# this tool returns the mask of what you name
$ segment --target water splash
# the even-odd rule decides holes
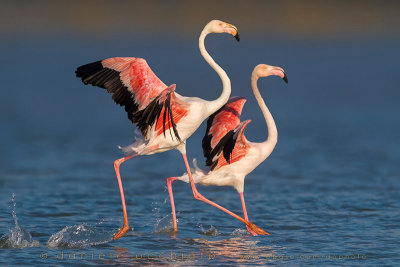
[[[164,233],[171,232],[173,229],[173,223],[172,214],[164,215],[166,216],[161,217],[161,212],[160,214],[161,207],[165,206],[169,198],[167,196],[162,203],[157,202],[153,202],[152,205],[153,206],[152,211],[156,221],[155,222],[153,228],[153,233]]]
[[[209,236],[218,236],[220,234],[218,230],[215,226],[211,225],[209,229],[205,229],[202,224],[200,224],[201,234]]]
[[[160,233],[171,232],[173,229],[173,222],[172,215],[170,214],[167,215],[161,218],[157,218],[155,223],[154,226],[154,233]],[[177,221],[178,223],[178,220]]]
[[[16,210],[16,206],[15,195],[13,192],[11,202],[12,200],[12,214],[15,226],[13,227],[15,228],[10,228],[8,233],[0,237],[0,248],[17,248],[34,247],[39,246],[39,242],[33,239],[29,231],[28,231],[21,226],[18,222],[18,220]]]
[[[242,228],[238,228],[234,230],[231,234],[233,236],[249,236],[250,234],[246,229]]]
[[[113,232],[105,231],[96,226],[102,223],[101,222],[93,226],[89,225],[85,223],[79,225],[67,226],[60,231],[52,235],[47,242],[47,246],[54,248],[55,247],[78,248],[83,248],[107,243],[113,241]]]

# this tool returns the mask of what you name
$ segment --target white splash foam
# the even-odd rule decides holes
[[[47,246],[52,247],[58,247],[79,248],[97,245],[107,243],[112,241],[112,233],[108,232],[101,231],[95,226],[91,226],[84,223],[84,224],[69,226],[64,227],[62,230],[52,235],[47,242]]]
[[[250,235],[248,231],[247,230],[242,228],[237,228],[239,229],[235,229],[231,234],[233,236],[245,236]]]
[[[203,235],[212,236],[218,236],[220,234],[218,230],[215,226],[211,225],[209,229],[205,229],[201,223],[200,225],[201,231]]]
[[[173,223],[172,216],[173,215],[169,214],[159,219],[156,219],[156,223],[154,225],[154,233],[158,233],[171,232],[173,229]],[[178,220],[177,221],[178,223]]]
[[[28,231],[21,226],[19,225],[16,210],[15,194],[13,192],[12,197],[12,204],[13,202],[12,214],[15,225],[14,228],[10,228],[8,233],[1,238],[0,241],[0,247],[3,248],[15,248],[36,247],[40,245],[39,241],[33,240],[33,239],[29,231]]]

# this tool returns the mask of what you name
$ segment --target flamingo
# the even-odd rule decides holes
[[[126,156],[114,161],[114,167],[118,182],[121,198],[124,220],[123,226],[114,234],[113,239],[115,240],[123,236],[129,229],[124,193],[119,169],[121,163],[140,155],[147,155],[164,152],[176,148],[182,155],[189,177],[192,177],[186,155],[186,140],[190,137],[206,118],[225,104],[229,98],[231,91],[231,85],[230,80],[225,72],[212,58],[205,49],[204,42],[206,36],[211,33],[228,33],[232,35],[239,41],[239,37],[237,29],[234,25],[217,20],[212,20],[204,28],[199,37],[199,48],[203,57],[221,78],[223,87],[221,95],[215,101],[208,101],[195,97],[185,97],[175,92],[176,84],[167,86],[154,74],[145,60],[141,58],[125,57],[108,58],[78,67],[76,71],[76,76],[82,79],[83,83],[104,88],[112,95],[113,100],[119,105],[124,106],[129,118],[141,132],[142,136],[137,136],[134,143],[126,147],[121,148]],[[191,185],[194,197],[206,201],[198,192],[193,181]],[[241,220],[255,231],[263,233],[263,230],[243,219]]]
[[[251,78],[251,88],[263,114],[267,125],[268,133],[267,139],[261,143],[256,143],[248,141],[244,135],[244,131],[251,120],[240,122],[240,118],[243,107],[246,101],[245,97],[231,97],[225,105],[212,115],[210,117],[207,122],[207,130],[202,142],[203,152],[206,159],[206,165],[209,169],[208,172],[198,168],[195,159],[194,162],[193,178],[196,183],[204,185],[232,186],[238,191],[241,201],[245,220],[248,221],[248,217],[243,194],[245,177],[267,158],[272,152],[277,142],[277,129],[274,120],[261,95],[257,86],[257,82],[259,78],[274,75],[281,77],[286,83],[289,82],[283,68],[260,64],[254,68]],[[172,189],[172,181],[179,180],[189,182],[188,175],[186,174],[180,177],[171,177],[167,178],[167,186],[170,198],[173,218],[173,231],[177,232],[176,214]],[[226,209],[220,209],[234,217],[238,216]],[[248,232],[253,235],[258,234],[246,225]]]

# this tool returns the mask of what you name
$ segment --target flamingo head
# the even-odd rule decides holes
[[[226,33],[230,34],[235,37],[235,38],[239,43],[240,39],[238,32],[237,27],[231,24],[218,20],[212,20],[205,26],[204,30],[208,33]]]
[[[283,69],[279,67],[272,66],[264,64],[260,64],[256,66],[253,71],[253,75],[259,77],[265,77],[273,75],[281,77],[286,83],[288,83],[288,79]]]

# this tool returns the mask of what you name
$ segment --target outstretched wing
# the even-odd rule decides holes
[[[225,105],[209,117],[207,123],[207,127],[205,135],[202,141],[203,153],[207,160],[207,162],[210,157],[213,150],[220,141],[229,131],[233,130],[236,126],[240,124],[240,116],[246,99],[242,97],[231,97]]]
[[[176,127],[177,121],[186,114],[184,104],[176,100],[174,106],[175,94],[174,96],[175,85],[167,87],[152,71],[145,60],[141,58],[125,57],[116,57],[90,63],[79,67],[76,71],[76,76],[82,79],[83,83],[105,88],[112,96],[113,100],[119,105],[124,106],[130,120],[138,126],[144,137],[147,137],[149,130],[161,117],[163,121],[163,133],[172,126],[176,138],[180,140]],[[180,118],[173,118],[174,113],[180,114]],[[173,113],[174,109],[178,111]],[[166,119],[164,115],[168,115]]]
[[[234,129],[229,131],[219,142],[211,152],[209,156],[206,160],[206,165],[210,167],[211,170],[215,170],[221,167],[235,162],[239,160],[246,155],[250,147],[244,135],[244,131],[247,126],[252,120],[246,120],[239,124]]]
[[[113,94],[112,99],[118,104],[125,107],[128,114],[141,110],[148,106],[152,99],[158,96],[167,87],[152,71],[145,60],[141,58],[125,57],[117,57],[94,62],[78,67],[76,71],[76,76],[82,79],[83,83],[105,88],[108,92]]]

